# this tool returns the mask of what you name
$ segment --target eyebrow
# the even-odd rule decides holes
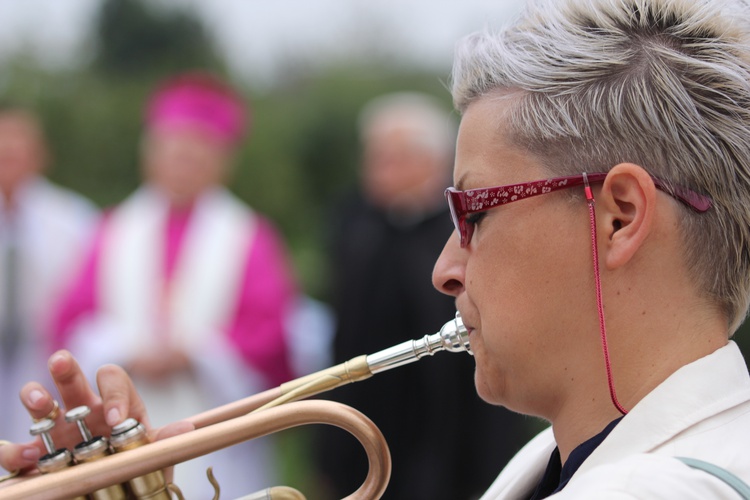
[[[463,186],[463,185],[468,174],[464,173],[455,183],[453,187],[458,190],[460,191],[464,191]]]

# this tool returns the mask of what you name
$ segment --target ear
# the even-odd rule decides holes
[[[610,170],[605,180],[601,191],[596,201],[598,222],[598,231],[601,239],[606,240],[606,250],[604,262],[608,269],[615,269],[628,263],[642,246],[647,237],[653,229],[653,219],[656,208],[656,187],[650,175],[640,166],[628,163],[617,165]]]

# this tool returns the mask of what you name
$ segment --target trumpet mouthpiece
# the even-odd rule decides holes
[[[410,340],[376,353],[367,356],[367,363],[372,374],[384,371],[416,361],[426,356],[431,356],[440,351],[463,352],[473,355],[470,346],[468,332],[464,325],[458,312],[454,318],[445,324],[438,333],[427,335],[420,339]]]
[[[473,355],[470,344],[468,332],[462,321],[460,314],[457,312],[455,318],[444,325],[438,333],[431,336],[426,337],[432,340],[431,337],[438,336],[443,349],[452,352],[466,352],[471,355]],[[433,342],[437,342],[436,338]]]

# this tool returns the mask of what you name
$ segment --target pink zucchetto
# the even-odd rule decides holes
[[[236,90],[214,75],[202,72],[189,72],[170,78],[157,87],[148,102],[145,119],[147,127],[151,129],[168,129],[191,128],[206,132],[222,142],[232,145],[237,144],[244,135],[248,118],[245,103]]]

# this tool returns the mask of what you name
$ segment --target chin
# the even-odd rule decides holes
[[[502,374],[496,373],[492,376],[488,377],[477,368],[475,372],[475,386],[478,396],[485,402],[491,405],[505,408],[516,413],[529,414],[535,414],[527,410],[532,410],[532,408],[526,408],[524,402],[513,398],[512,391],[509,391],[507,380]]]
[[[178,190],[174,189],[168,191],[168,195],[171,203],[175,205],[182,206],[191,204],[197,198],[197,194],[193,191],[185,190]]]
[[[503,405],[502,397],[500,399],[491,386],[487,381],[486,378],[481,375],[478,367],[475,372],[475,386],[478,396],[484,401],[493,405]]]

